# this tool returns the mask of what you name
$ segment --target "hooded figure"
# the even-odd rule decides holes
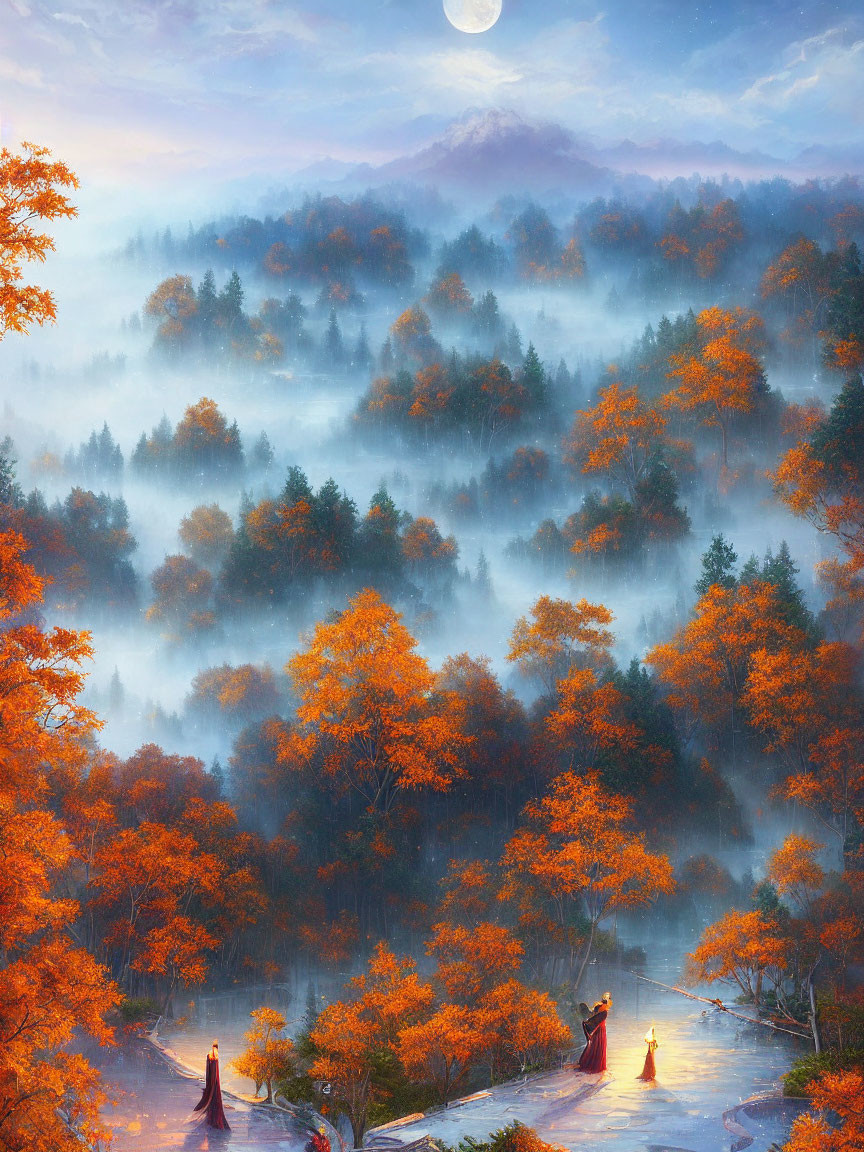
[[[606,1020],[612,1005],[611,993],[607,992],[595,1005],[592,1013],[587,1020],[583,1021],[583,1028],[587,1043],[578,1063],[579,1070],[588,1073],[599,1073],[606,1070],[606,1053],[607,1049]]]
[[[224,1130],[230,1130],[224,1111],[221,1092],[219,1066],[218,1041],[214,1040],[211,1051],[207,1054],[206,1063],[205,1087],[200,1101],[195,1107],[194,1112],[203,1114],[202,1119],[208,1127]]]

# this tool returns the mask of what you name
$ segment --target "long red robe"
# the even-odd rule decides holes
[[[583,1028],[587,1041],[586,1047],[580,1057],[578,1065],[580,1071],[590,1073],[598,1073],[606,1070],[606,1052],[607,1048],[606,1029],[607,1008],[597,1009],[583,1024]]]
[[[654,1053],[658,1045],[656,1041],[649,1042],[643,1070],[638,1079],[649,1081],[656,1079],[656,1071]]]
[[[201,1100],[194,1108],[194,1112],[202,1112],[208,1126],[214,1128],[224,1130],[230,1130],[224,1111],[221,1092],[218,1058],[214,1058],[208,1053],[206,1063],[205,1085]]]

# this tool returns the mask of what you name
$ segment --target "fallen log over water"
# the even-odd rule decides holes
[[[639,980],[672,991],[693,1000],[708,1004],[729,1015],[746,1022],[759,1025],[803,1039],[812,1041],[813,1037],[807,1031],[798,1031],[755,1017],[736,1011],[728,1007],[718,998],[708,998],[691,993],[677,986],[670,986],[663,983],[640,975],[632,971],[629,973]]]

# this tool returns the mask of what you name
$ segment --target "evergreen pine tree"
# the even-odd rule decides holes
[[[704,595],[712,585],[718,584],[727,589],[736,588],[737,582],[734,572],[734,567],[738,560],[737,554],[721,533],[714,536],[709,547],[702,557],[702,573],[694,588],[698,596]]]
[[[335,308],[331,308],[329,316],[328,326],[324,339],[324,356],[326,364],[333,369],[341,366],[344,361],[344,344]]]
[[[532,341],[528,347],[523,363],[521,375],[521,381],[532,397],[533,406],[538,409],[544,408],[547,400],[547,379],[546,374]]]

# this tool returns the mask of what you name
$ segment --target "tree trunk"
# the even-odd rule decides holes
[[[366,1122],[365,1113],[355,1117],[353,1110],[349,1117],[352,1129],[352,1134],[355,1148],[358,1149],[362,1148],[364,1133],[365,1135]]]
[[[596,926],[595,922],[592,920],[589,938],[580,968],[575,981],[573,990],[574,994],[579,990],[584,973],[586,967],[591,954]]]
[[[819,1030],[813,973],[808,974],[808,991],[810,1007],[810,1011],[808,1015],[810,1027],[813,1037],[815,1051],[817,1055],[822,1051],[821,1036]]]

